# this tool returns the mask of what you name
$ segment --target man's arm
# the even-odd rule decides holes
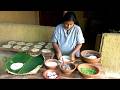
[[[57,57],[57,59],[61,59],[60,58],[62,55],[61,51],[57,43],[53,42],[52,44],[54,49],[55,49],[55,53]]]
[[[83,43],[85,43],[85,40],[83,36],[81,28],[79,26],[78,30],[79,28],[77,35],[77,40],[76,44],[77,42],[76,46],[72,52],[70,56],[71,56],[71,60],[75,60],[75,56],[76,52],[78,52],[79,50],[79,53]]]
[[[71,60],[75,60],[75,56],[76,52],[80,51],[80,50],[82,46],[82,44],[77,44],[73,51],[72,52],[70,56],[71,58]]]

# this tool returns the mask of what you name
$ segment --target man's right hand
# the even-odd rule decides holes
[[[61,52],[57,52],[59,53],[56,53],[57,57],[58,61],[62,55]]]
[[[61,51],[57,43],[52,43],[54,50],[55,48],[55,53],[57,57],[57,59],[61,59],[60,58],[62,55]]]

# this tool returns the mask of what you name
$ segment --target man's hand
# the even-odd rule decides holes
[[[58,61],[62,55],[61,52],[59,52],[57,53],[56,54]]]
[[[61,59],[60,58],[62,55],[61,51],[57,43],[52,43],[54,50],[55,48],[55,53],[57,57],[57,59]]]
[[[71,60],[73,61],[77,58],[75,58],[76,54],[76,52],[80,51],[80,49],[82,46],[82,44],[77,44],[76,46],[70,55]]]
[[[73,62],[76,58],[75,59],[75,54],[72,53],[70,56],[70,57]]]

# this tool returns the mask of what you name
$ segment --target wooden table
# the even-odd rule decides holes
[[[43,73],[46,69],[44,66],[39,70],[37,74],[31,75],[21,75],[23,76],[19,75],[13,75],[6,72],[3,67],[3,62],[2,61],[4,57],[9,57],[15,54],[16,53],[10,52],[0,51],[0,79],[44,79],[42,73],[43,75]],[[64,74],[60,71],[59,71],[61,75],[61,79],[84,79],[80,74],[77,69],[70,75],[66,75]],[[100,68],[100,71],[101,73],[99,77],[93,79],[105,79],[106,77],[105,78],[104,74],[102,70],[102,67],[100,63],[97,63],[94,65]],[[80,63],[83,63],[79,58],[76,63],[75,61],[76,66],[77,65]]]
[[[44,79],[43,75],[42,75],[43,73],[46,69],[45,68],[41,68],[38,72],[37,74],[33,74],[33,75],[22,75],[22,76],[21,75],[13,75],[6,72],[4,72],[0,74],[0,79]],[[65,75],[65,74],[63,74],[62,72],[60,72],[61,75],[60,77],[61,77],[61,79],[85,79],[79,74],[79,72],[76,70],[71,74],[70,75]],[[102,79],[100,77],[96,78],[96,79]],[[95,79],[95,78],[94,79]]]

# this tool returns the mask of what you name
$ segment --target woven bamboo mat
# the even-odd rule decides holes
[[[118,33],[104,33],[102,36],[100,48],[101,56],[101,60],[102,66],[105,72],[106,73],[110,73],[112,77],[112,74],[114,74],[113,76],[115,77],[115,73],[120,79],[120,34]]]

